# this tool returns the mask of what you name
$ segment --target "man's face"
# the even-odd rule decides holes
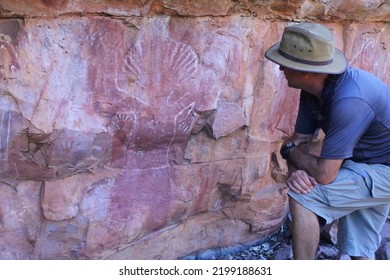
[[[300,71],[294,70],[280,65],[279,69],[284,72],[285,77],[288,83],[288,86],[294,88],[302,89],[302,81],[303,83],[302,76],[302,72]]]

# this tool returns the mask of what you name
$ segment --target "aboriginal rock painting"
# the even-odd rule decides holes
[[[107,118],[107,127],[113,138],[112,153],[113,164],[122,164],[126,153],[134,152],[139,156],[156,149],[165,152],[160,156],[164,156],[166,160],[163,164],[168,164],[169,150],[174,143],[186,142],[196,120],[195,108],[198,97],[191,87],[191,82],[198,67],[198,57],[190,46],[164,37],[165,29],[157,24],[156,25],[164,30],[154,30],[145,34],[141,31],[129,38],[123,25],[113,22],[104,22],[104,30],[101,22],[96,22],[94,27],[91,31],[93,57],[99,58],[91,66],[89,72],[89,80],[94,96],[95,107],[98,113]],[[130,159],[128,168],[134,168]],[[161,165],[163,161],[159,160],[157,165]]]
[[[119,228],[125,226],[123,220],[132,225],[133,233],[128,235],[137,236],[163,225],[169,217],[175,186],[172,165],[178,150],[184,150],[191,132],[196,122],[195,107],[199,98],[194,90],[192,82],[199,66],[197,54],[189,45],[170,39],[164,20],[156,20],[139,27],[125,27],[121,22],[98,20],[91,25],[90,33],[93,62],[89,65],[89,86],[94,95],[95,111],[107,120],[107,130],[112,138],[110,167],[123,168],[123,174],[116,179],[109,208],[111,220],[111,224],[115,224],[115,232],[119,233]]]
[[[23,86],[24,75],[30,64],[19,66],[18,51],[22,50],[26,63],[35,63],[33,55],[27,56],[29,44],[15,45],[14,38],[6,33],[0,36],[0,53],[1,59],[0,72],[2,80],[0,97],[2,101],[0,105],[0,175],[4,178],[23,180],[58,180],[78,174],[89,174],[108,170],[112,172],[107,196],[98,201],[108,212],[92,214],[101,217],[107,228],[107,235],[118,234],[118,241],[121,236],[131,239],[165,225],[170,218],[173,206],[179,199],[178,191],[186,192],[185,186],[177,186],[180,163],[185,163],[184,154],[191,133],[198,133],[215,109],[203,105],[206,99],[215,106],[220,92],[205,97],[199,87],[205,70],[193,46],[172,36],[169,32],[169,20],[163,18],[143,20],[137,25],[106,18],[92,18],[85,22],[85,33],[80,34],[80,42],[69,41],[70,45],[81,52],[75,61],[86,63],[79,66],[81,87],[85,92],[75,92],[86,96],[82,102],[72,99],[73,107],[79,110],[86,110],[89,117],[96,117],[100,130],[82,131],[71,127],[37,127],[22,110],[29,106],[27,96],[31,85]],[[49,28],[36,30],[39,39],[46,42],[46,32]],[[57,94],[52,87],[42,89],[49,98]],[[51,63],[60,58],[47,55],[47,62]],[[45,80],[55,73],[43,72]],[[36,111],[39,116],[46,116],[47,111]],[[212,85],[214,80],[207,75],[207,80]],[[106,187],[102,181],[98,188]],[[187,200],[197,199],[196,194]],[[19,36],[29,35],[29,30]],[[66,97],[69,92],[59,92]],[[45,104],[44,99],[37,102]],[[16,94],[12,90],[21,90]],[[203,111],[198,108],[208,109]]]

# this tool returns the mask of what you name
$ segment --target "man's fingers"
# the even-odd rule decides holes
[[[305,194],[311,191],[317,184],[316,180],[312,177],[308,175],[305,171],[301,170],[298,170],[291,174],[286,183],[289,188],[289,189],[296,193]]]
[[[310,176],[309,175],[309,179],[311,183],[313,186],[313,187],[317,185],[318,184],[316,180],[314,179],[316,178],[314,178]]]
[[[293,192],[301,194],[305,194],[311,191],[311,187],[310,187],[305,184],[304,184],[302,180],[298,181],[292,178],[289,178],[287,181],[287,185]]]

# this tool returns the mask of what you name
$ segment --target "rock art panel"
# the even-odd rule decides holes
[[[204,96],[195,90],[199,86],[195,83],[202,72],[198,54],[190,45],[177,41],[169,35],[167,19],[157,19],[134,23],[129,30],[119,21],[109,21],[97,18],[91,25],[92,55],[100,57],[99,63],[91,65],[89,69],[89,83],[94,96],[97,113],[107,118],[107,130],[112,138],[112,151],[109,166],[113,168],[123,168],[122,174],[116,179],[112,192],[108,221],[112,222],[108,238],[112,237],[113,232],[118,233],[118,240],[127,230],[127,242],[163,227],[171,218],[172,212],[178,213],[173,206],[179,188],[173,163],[183,160],[184,151],[192,133],[199,133],[207,123],[202,120],[211,118],[210,110],[202,111]],[[245,125],[244,116],[232,120],[232,125],[224,132],[222,128],[222,116],[229,116],[237,107],[231,102],[230,106],[221,104],[222,112],[217,115],[218,129],[222,131],[218,137],[226,136]],[[208,188],[212,188],[217,184],[214,180],[199,184]],[[101,34],[103,27],[110,32]],[[214,98],[219,98],[216,92]]]
[[[54,23],[44,21],[30,22],[25,28],[26,38],[35,37],[20,46],[20,52],[38,46],[39,54],[24,52],[25,66],[41,60],[41,65],[35,66],[35,70],[41,71],[44,82],[33,84],[42,88],[38,98],[33,101],[24,96],[23,92],[31,88],[26,81],[22,90],[10,82],[4,86],[2,113],[2,166],[2,180],[43,180],[40,187],[42,210],[43,221],[39,222],[40,234],[32,234],[27,241],[35,245],[30,248],[32,258],[104,258],[131,247],[135,242],[175,221],[212,209],[219,210],[227,203],[251,191],[241,187],[243,181],[236,182],[239,167],[224,167],[228,164],[207,164],[197,168],[187,169],[187,173],[178,172],[173,163],[180,160],[191,134],[204,107],[208,107],[205,115],[209,116],[210,109],[218,112],[217,106],[206,106],[201,102],[206,100],[212,105],[216,105],[220,94],[206,98],[194,90],[201,71],[199,56],[188,42],[183,42],[170,36],[169,19],[159,19],[130,22],[96,17],[83,21],[79,29],[65,19]],[[77,95],[57,87],[54,80],[70,84],[59,75],[61,69],[80,64],[82,58],[87,60],[87,68],[77,68],[80,78],[86,77],[86,87],[72,87],[82,97],[84,90],[90,94],[83,99],[76,99]],[[55,121],[61,108],[75,108],[89,113],[97,122],[91,128],[81,123],[77,130],[65,120]],[[8,40],[6,45],[4,75],[12,74],[16,64],[16,52]],[[205,61],[216,77],[223,75],[225,59],[214,61],[212,57],[213,48],[208,48]],[[23,103],[36,104],[31,114],[26,113]],[[230,132],[243,123],[242,118],[238,124],[234,123]],[[13,211],[4,208],[2,218]],[[223,177],[224,172],[236,175],[229,178]],[[4,255],[4,258],[18,258],[18,255]],[[13,226],[9,223],[5,223],[6,232]],[[10,242],[15,246],[29,247],[24,243],[20,245]],[[79,112],[84,120],[85,112]],[[195,173],[197,183],[192,182]],[[102,177],[104,170],[110,170]],[[12,251],[8,246],[5,252]]]

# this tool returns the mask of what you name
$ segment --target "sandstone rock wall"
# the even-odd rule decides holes
[[[293,21],[322,21],[334,30],[338,47],[344,50],[351,63],[374,73],[389,83],[390,7],[388,1],[232,1],[182,1],[178,0],[144,1],[25,0],[21,1],[0,0],[0,259],[173,259],[207,248],[229,246],[261,239],[278,229],[288,211],[284,181],[287,169],[278,154],[280,141],[292,133],[297,103],[298,92],[288,88],[277,66],[264,59],[264,52],[279,39],[285,25]]]

